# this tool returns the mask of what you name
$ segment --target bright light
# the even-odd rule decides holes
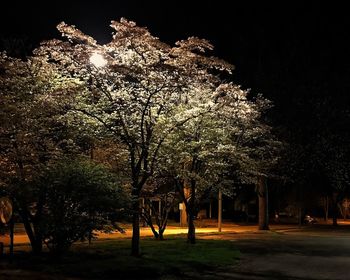
[[[90,58],[90,62],[96,67],[104,67],[107,63],[107,62],[101,54],[97,53],[93,53]]]

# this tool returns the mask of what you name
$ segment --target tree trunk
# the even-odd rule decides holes
[[[160,229],[159,232],[158,240],[159,239],[160,240],[164,240],[164,235],[163,237],[164,229]]]
[[[19,211],[20,216],[21,216],[24,227],[30,242],[32,248],[32,252],[35,254],[40,254],[42,251],[42,235],[36,236],[36,228],[33,229],[31,225],[30,216],[25,204],[21,205],[23,203],[18,203]],[[23,185],[25,184],[25,175],[24,166],[17,142],[13,141],[13,146],[17,156],[18,174],[20,180]]]
[[[163,219],[162,223],[158,226],[159,230],[159,240],[164,240],[164,239],[163,235],[167,225],[168,217],[170,209],[171,208],[167,209],[165,213],[165,217]]]
[[[150,223],[149,225],[151,229],[153,234],[154,234],[155,239],[159,239],[159,235],[160,237],[159,233],[158,233],[153,225],[153,223]]]
[[[209,219],[212,219],[212,202],[210,198],[209,209]]]
[[[183,183],[179,183],[179,181],[175,181],[179,192],[183,201],[183,208],[182,213],[181,213],[180,212],[182,222],[184,222],[181,214],[185,211],[188,227],[187,241],[191,244],[195,244],[196,239],[195,238],[195,227],[194,223],[195,201],[194,203],[195,195],[195,185],[194,181],[192,182],[191,187],[191,192],[189,187],[188,187]]]
[[[332,211],[333,209],[332,214],[333,226],[337,226],[338,225],[337,220],[337,211],[338,213],[337,205],[338,197],[338,193],[333,193],[332,200],[333,198],[332,205]]]
[[[329,206],[329,199],[328,194],[325,198],[324,196],[324,205],[325,215],[325,219],[326,223],[328,222]]]
[[[133,208],[132,227],[133,225],[132,240],[132,250],[131,255],[136,257],[140,256],[140,250],[139,246],[140,236],[140,227],[139,222],[140,217],[139,212],[139,203],[138,196],[135,196],[134,194]]]
[[[218,232],[221,232],[222,230],[222,192],[223,191],[219,190],[218,197]]]
[[[36,236],[35,232],[34,232],[30,222],[29,219],[29,215],[26,210],[20,210],[19,212],[22,219],[23,224],[27,235],[29,239],[32,248],[32,252],[35,254],[40,254],[42,251],[42,240],[41,236]]]
[[[259,230],[269,230],[269,226],[268,205],[268,190],[265,178],[261,176],[258,179],[257,186],[257,190],[259,201]]]
[[[187,213],[188,219],[188,242],[191,244],[195,244],[196,242],[195,232],[195,228],[193,216],[192,211],[188,211]]]
[[[35,250],[39,255],[42,251],[43,243],[43,237],[41,229],[36,222],[33,222],[33,226],[35,237],[36,242],[35,246]]]
[[[332,217],[332,225],[334,226],[338,226],[337,220],[337,216],[336,211],[334,211]]]
[[[196,182],[195,180],[191,180],[190,184],[190,188],[185,189],[183,190],[187,192],[187,197],[189,197],[187,208],[188,231],[188,242],[191,244],[195,244],[196,242],[195,230],[194,219],[197,214],[196,208],[195,208],[196,188]]]

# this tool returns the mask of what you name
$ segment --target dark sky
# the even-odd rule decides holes
[[[235,81],[244,86],[263,93],[276,102],[287,102],[285,95],[291,94],[300,96],[300,88],[311,87],[324,82],[343,85],[350,73],[350,42],[350,21],[348,11],[345,5],[339,6],[340,1],[233,1],[226,0],[200,1],[180,0],[164,1],[115,1],[111,0],[87,1],[23,1],[13,0],[1,9],[0,26],[0,37],[26,37],[31,42],[35,44],[42,40],[60,36],[56,31],[55,27],[61,20],[75,25],[101,42],[107,42],[112,31],[109,27],[109,21],[123,17],[135,21],[142,26],[147,26],[153,34],[170,43],[193,35],[209,39],[216,47],[215,54],[236,65]]]
[[[2,7],[0,21],[1,25],[0,30],[2,36],[25,35],[35,42],[58,35],[55,30],[55,26],[61,21],[73,24],[103,42],[108,40],[111,30],[108,26],[111,20],[125,17],[149,28],[152,33],[169,42],[184,38],[193,35],[207,38],[215,44],[219,54],[233,62],[238,55],[235,50],[242,48],[248,53],[254,50],[256,45],[263,45],[278,52],[276,56],[289,49],[291,41],[296,41],[298,47],[306,51],[310,48],[314,50],[318,47],[332,49],[345,38],[349,39],[348,18],[347,9],[336,5],[330,6],[319,1],[289,1],[266,1],[262,4],[257,1],[229,1],[225,0],[201,1],[129,1],[114,1],[110,0],[90,1],[71,0],[67,1],[9,1],[6,7]]]

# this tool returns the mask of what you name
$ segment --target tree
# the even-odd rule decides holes
[[[103,231],[110,232],[114,230],[122,230],[116,223],[117,219],[122,217],[121,210],[126,208],[127,204],[127,198],[115,176],[102,166],[86,160],[78,160],[64,159],[50,167],[40,178],[36,185],[38,186],[43,197],[43,216],[40,222],[40,229],[43,236],[43,240],[49,249],[56,254],[60,254],[67,250],[74,242],[87,240],[96,235],[95,231]]]
[[[62,72],[69,76],[77,77],[86,85],[87,89],[83,94],[77,94],[70,106],[72,115],[79,113],[87,117],[88,122],[94,121],[100,125],[100,129],[124,145],[129,155],[129,163],[131,191],[133,202],[133,222],[132,255],[139,256],[139,197],[144,185],[154,172],[160,149],[167,137],[190,120],[208,112],[214,105],[212,95],[221,82],[217,73],[231,71],[232,66],[225,62],[215,58],[206,56],[205,52],[214,48],[209,42],[193,37],[176,43],[174,47],[169,46],[150,34],[146,28],[136,26],[134,22],[122,19],[118,22],[113,20],[111,27],[116,31],[111,42],[102,46],[92,38],[74,27],[62,23],[58,25],[58,29],[69,41],[52,40],[43,44],[36,52],[37,55],[60,66]],[[90,63],[89,59],[92,54],[100,54],[107,63],[104,67],[96,67]]]
[[[332,215],[333,225],[336,226],[337,224],[337,218],[338,208],[344,199],[349,195],[350,185],[350,178],[349,169],[350,165],[348,148],[345,145],[345,143],[337,143],[339,144],[330,148],[332,153],[324,164],[325,169],[325,173],[329,180],[332,196],[331,194],[332,204]]]
[[[23,222],[34,252],[41,252],[42,240],[41,234],[37,225],[41,217],[41,211],[37,211],[34,216],[29,209],[34,202],[41,208],[41,199],[32,192],[30,183],[40,170],[42,165],[48,165],[61,154],[71,150],[71,141],[67,140],[66,128],[64,122],[59,118],[63,113],[62,107],[56,107],[55,96],[75,90],[80,86],[70,80],[59,75],[55,67],[37,58],[31,57],[24,60],[9,57],[4,53],[0,53],[0,105],[2,109],[0,113],[0,185],[12,198]]]
[[[178,200],[174,186],[173,181],[173,177],[166,168],[162,168],[162,162],[159,157],[157,165],[155,169],[155,173],[152,177],[147,183],[143,189],[141,194],[142,198],[141,209],[141,217],[146,224],[150,227],[154,236],[158,240],[164,240],[164,233],[166,229],[168,221],[169,214]]]
[[[298,101],[302,108],[295,108],[302,114],[294,122],[299,121],[303,124],[290,122],[293,126],[294,136],[289,138],[290,146],[289,152],[286,158],[286,164],[288,167],[285,172],[290,178],[292,188],[296,189],[297,195],[297,201],[299,205],[299,212],[300,224],[302,221],[302,217],[308,209],[310,212],[310,199],[315,199],[324,198],[326,217],[329,205],[333,219],[333,224],[337,225],[338,203],[348,194],[349,186],[348,162],[349,154],[349,131],[343,128],[348,127],[349,121],[349,116],[344,97],[342,94],[343,89],[336,88],[331,90],[335,95],[330,95],[323,85],[317,85],[311,92],[315,91],[314,95],[311,93],[307,100],[302,99]]]
[[[159,207],[154,207],[153,201],[149,198],[144,198],[144,203],[142,207],[142,217],[151,229],[154,236],[157,240],[164,240],[164,233],[167,225],[169,213],[171,209],[174,205],[175,199],[175,193],[168,192],[166,193],[156,195]],[[158,229],[155,228],[153,220],[154,218],[155,222]]]
[[[196,242],[194,219],[197,215],[201,204],[208,197],[211,192],[221,190],[227,193],[232,193],[234,184],[240,182],[249,183],[256,182],[256,177],[266,176],[268,168],[276,159],[277,141],[273,140],[270,127],[261,121],[261,114],[270,106],[268,101],[260,97],[251,100],[247,99],[248,92],[233,84],[222,84],[215,93],[217,106],[209,113],[190,120],[175,134],[167,139],[167,144],[162,152],[165,159],[163,165],[168,167],[173,172],[178,191],[186,207],[188,226],[188,240],[191,244]],[[174,156],[169,159],[169,155]]]

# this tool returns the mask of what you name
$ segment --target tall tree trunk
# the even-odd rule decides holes
[[[218,197],[218,232],[221,232],[222,230],[222,192],[223,191],[219,190]]]
[[[338,197],[338,193],[334,192],[332,196],[332,214],[333,226],[337,226],[338,225],[337,220],[337,214],[338,210],[337,207]]]
[[[133,212],[132,224],[133,228],[132,237],[132,256],[139,256],[140,254],[139,246],[140,234],[139,218],[139,214],[137,211],[136,207],[134,205],[133,209],[134,213]]]
[[[325,216],[324,218],[327,224],[328,221],[329,211],[329,199],[328,195],[323,198],[324,202],[324,206]]]
[[[184,193],[185,191],[189,197],[188,204],[186,210],[187,210],[188,230],[188,241],[191,245],[196,243],[195,231],[194,218],[197,213],[196,209],[195,208],[196,188],[196,181],[191,179],[190,188],[184,189]],[[190,192],[190,193],[187,192],[191,191]]]
[[[184,182],[180,183],[177,179],[175,182],[178,190],[183,202],[183,207],[182,214],[185,210],[188,227],[187,241],[192,244],[195,244],[196,239],[195,236],[194,213],[195,215],[195,200],[194,202],[195,196],[195,182],[193,181],[191,185],[191,190]]]
[[[157,234],[159,234],[158,239],[160,240],[164,240],[164,235],[163,235],[165,228],[163,229],[159,229],[159,233]]]
[[[212,201],[210,198],[209,207],[209,219],[212,219]]]
[[[187,239],[188,237],[188,241],[190,244],[194,244],[196,243],[195,230],[194,219],[192,211],[188,211],[188,234]]]
[[[332,224],[333,226],[337,226],[338,225],[337,220],[337,214],[335,209],[334,209],[332,217]]]
[[[42,251],[42,240],[41,236],[36,236],[35,231],[34,232],[29,219],[29,212],[28,214],[26,210],[20,210],[19,213],[21,217],[25,230],[30,242],[32,248],[32,252],[35,254],[40,254]]]
[[[268,188],[266,183],[266,179],[263,176],[259,176],[258,179],[257,186],[257,190],[259,201],[259,230],[269,230],[269,225],[268,204]]]
[[[133,196],[132,209],[133,213],[132,220],[132,225],[133,229],[132,234],[132,250],[131,255],[136,257],[140,256],[140,250],[139,246],[140,240],[140,215],[139,210],[140,212],[139,205],[139,193],[136,188],[133,188],[132,198]]]

